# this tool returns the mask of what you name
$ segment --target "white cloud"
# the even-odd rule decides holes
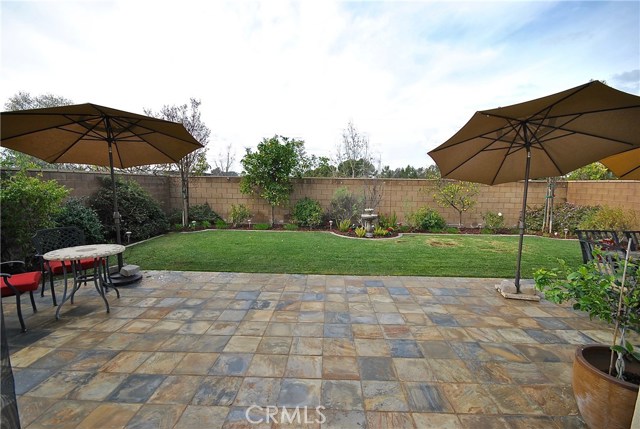
[[[515,103],[575,86],[592,79],[603,79],[620,89],[638,93],[640,53],[639,6],[637,2],[580,3],[576,2],[372,2],[260,1],[158,2],[138,0],[115,2],[2,2],[1,101],[21,90],[36,94],[51,92],[81,102],[92,102],[135,112],[188,102],[190,96],[202,99],[202,119],[214,132],[210,152],[217,155],[225,141],[233,144],[240,160],[245,146],[254,146],[263,138],[277,134],[304,139],[309,154],[332,156],[348,121],[353,120],[357,128],[369,136],[373,148],[381,154],[383,164],[424,166],[433,162],[425,153],[452,135],[477,110]]]

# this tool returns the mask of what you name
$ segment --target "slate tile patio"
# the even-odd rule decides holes
[[[141,283],[121,288],[122,299],[109,294],[112,311],[108,315],[92,287],[82,287],[73,305],[66,302],[61,311],[62,319],[56,322],[49,295],[37,299],[39,312],[32,314],[26,299],[23,307],[29,332],[21,334],[11,299],[3,301],[21,421],[24,428],[195,428],[285,428],[289,427],[336,428],[584,428],[572,395],[570,373],[576,344],[607,341],[609,328],[564,306],[502,299],[494,290],[495,279],[335,276],[168,272],[145,272]],[[282,415],[283,405],[293,414],[295,407],[309,407],[306,424],[303,415]],[[275,422],[265,419],[276,407]]]

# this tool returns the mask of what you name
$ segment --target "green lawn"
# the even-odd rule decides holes
[[[456,277],[492,277],[507,278],[514,277],[518,236],[414,234],[408,234],[396,239],[378,240],[348,239],[321,232],[248,231],[209,230],[195,233],[172,233],[128,248],[125,254],[126,263],[135,264],[146,270],[328,274],[437,276]],[[582,262],[578,241],[553,239],[526,236],[524,242],[522,272],[523,278],[530,278],[537,268],[555,266],[558,257],[575,266]]]

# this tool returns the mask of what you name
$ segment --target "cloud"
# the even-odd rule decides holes
[[[81,102],[92,102],[139,113],[144,108],[158,109],[165,104],[184,104],[191,96],[201,99],[202,118],[215,135],[210,152],[216,155],[221,149],[219,142],[232,143],[240,158],[244,147],[254,147],[264,138],[277,134],[304,139],[308,153],[331,157],[349,119],[369,138],[372,146],[391,167],[429,165],[432,161],[425,153],[455,133],[476,110],[502,106],[553,93],[595,79],[603,79],[617,88],[638,94],[639,22],[640,5],[636,2],[369,2],[263,1],[155,2],[137,0],[107,2],[2,2],[2,58],[0,97],[3,101],[21,89],[36,94],[50,92]]]

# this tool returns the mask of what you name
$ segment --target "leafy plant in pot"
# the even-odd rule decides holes
[[[573,366],[573,392],[582,417],[589,428],[630,428],[633,417],[640,379],[640,354],[627,339],[627,335],[640,328],[640,288],[638,284],[640,277],[640,265],[629,261],[628,256],[622,260],[617,252],[595,250],[594,259],[574,270],[561,260],[559,268],[538,270],[534,275],[537,289],[543,292],[546,299],[556,303],[573,302],[573,308],[587,312],[592,319],[596,318],[611,324],[613,328],[613,339],[610,347],[599,345],[578,346]],[[627,247],[626,255],[630,254]]]

